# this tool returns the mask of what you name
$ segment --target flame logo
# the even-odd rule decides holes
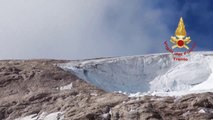
[[[176,44],[172,46],[172,49],[179,48],[184,48],[188,49],[190,48],[186,45],[189,44],[191,42],[190,37],[187,37],[187,34],[183,20],[183,18],[181,17],[177,28],[175,32],[175,36],[171,36],[171,40],[169,41],[172,42],[174,44]]]

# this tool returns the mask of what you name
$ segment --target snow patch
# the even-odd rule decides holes
[[[197,112],[200,113],[206,113],[204,109],[201,109]]]
[[[69,90],[73,88],[73,84],[71,83],[65,86],[60,87],[60,90]]]
[[[104,119],[108,119],[110,115],[109,113],[105,113],[100,116]]]
[[[92,93],[89,95],[94,96],[98,96],[98,94],[96,93]]]
[[[37,116],[36,118],[37,114],[33,114],[33,115],[26,116],[26,117],[14,119],[17,120],[37,120]]]
[[[57,112],[48,114],[45,112],[44,112],[40,115],[35,114],[24,117],[18,118],[14,120],[64,120],[64,117],[63,112]]]

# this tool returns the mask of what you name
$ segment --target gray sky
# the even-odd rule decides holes
[[[44,58],[71,59],[88,58],[96,57],[113,56],[133,55],[160,52],[165,52],[163,42],[168,39],[174,32],[170,33],[164,20],[163,11],[159,9],[155,9],[150,3],[139,0],[94,0],[9,0],[2,0],[0,3],[0,42],[1,40],[0,49],[0,59],[21,59]],[[175,20],[175,25],[177,24]]]

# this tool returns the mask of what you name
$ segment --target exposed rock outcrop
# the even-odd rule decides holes
[[[17,118],[34,114],[38,114],[39,115],[45,112],[51,113],[60,111],[64,113],[65,120],[162,120],[178,120],[182,119],[191,120],[207,120],[213,119],[213,93],[192,94],[181,97],[167,97],[147,96],[136,98],[130,98],[126,95],[115,93],[108,93],[79,79],[74,75],[56,66],[56,64],[68,62],[69,61],[55,60],[30,60],[26,61],[20,60],[9,61],[0,61],[0,120],[13,120]],[[70,85],[71,83],[71,87],[66,87],[70,89],[60,89],[64,86]]]

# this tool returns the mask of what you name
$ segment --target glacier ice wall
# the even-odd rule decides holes
[[[61,65],[61,67],[72,72],[82,79],[100,88],[110,92],[115,91],[120,91],[129,93],[142,92],[162,92],[188,90],[192,89],[198,85],[202,84],[203,82],[208,80],[212,73],[212,68],[210,64],[213,59],[212,54],[208,53],[203,53],[193,53],[189,55],[189,61],[174,61],[171,54],[157,54],[141,56],[131,56],[123,57],[105,58],[85,60],[73,61],[69,63]]]

